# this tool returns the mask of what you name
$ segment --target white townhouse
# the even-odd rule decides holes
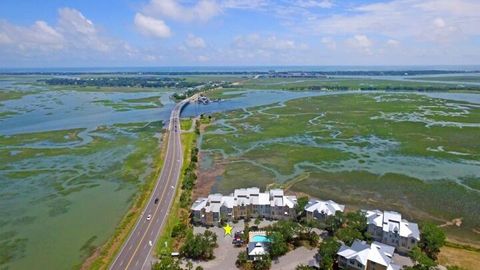
[[[375,210],[371,211],[364,211],[367,219],[368,226],[367,230],[372,236],[374,240],[396,247],[398,252],[406,253],[412,249],[420,240],[420,232],[417,224],[403,219],[400,213],[392,211],[386,211]]]
[[[344,245],[341,246],[337,253],[337,260],[339,269],[366,270],[397,270],[402,268],[399,265],[393,264],[392,259],[396,248],[376,241],[370,244],[366,243],[365,241],[355,240],[351,247]]]
[[[298,199],[294,196],[285,196],[283,190],[279,189],[273,189],[267,192],[260,192],[259,188],[253,187],[244,189],[237,189],[231,194],[227,196],[220,194],[211,194],[206,198],[200,198],[195,201],[191,207],[192,217],[194,222],[206,225],[214,225],[219,223],[221,219],[228,220],[236,220],[244,218],[253,218],[260,217],[272,219],[292,219],[296,217],[295,207]]]
[[[310,200],[304,208],[306,215],[307,220],[314,220],[325,221],[328,216],[334,216],[337,211],[344,212],[345,206],[337,203],[331,200],[326,201],[316,200]]]

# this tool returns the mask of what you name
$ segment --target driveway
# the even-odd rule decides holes
[[[283,256],[280,257],[276,260],[272,261],[272,265],[271,269],[278,270],[290,270],[295,269],[297,265],[301,264],[310,265],[315,266],[313,265],[318,265],[315,259],[315,255],[319,249],[316,248],[312,249],[308,249],[303,246],[289,252]]]

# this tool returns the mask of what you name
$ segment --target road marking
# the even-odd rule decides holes
[[[145,233],[140,240],[139,244],[138,244],[133,253],[126,267],[125,268],[126,270],[130,266],[131,262],[135,256],[138,250],[146,235]],[[174,167],[172,163],[166,180],[168,185],[168,182],[169,184],[171,178],[170,177]],[[167,188],[164,188],[161,196],[162,200],[164,199],[164,195]],[[176,144],[173,144],[173,155],[177,154],[175,152]],[[148,232],[149,228],[152,223],[148,223],[147,227],[145,231]],[[158,204],[154,212],[157,212],[160,204]],[[169,143],[167,151],[170,147],[171,144]],[[138,264],[138,260],[137,259],[137,263],[136,266]]]

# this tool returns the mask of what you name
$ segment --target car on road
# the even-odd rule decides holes
[[[152,216],[153,215],[149,214],[146,219],[148,221],[150,221]]]
[[[159,202],[159,198],[155,198],[154,203],[155,204],[157,204]]]

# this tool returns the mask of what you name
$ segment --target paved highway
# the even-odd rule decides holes
[[[170,207],[174,199],[176,186],[177,186],[183,162],[183,153],[181,145],[180,130],[180,123],[179,119],[181,110],[184,105],[190,101],[184,100],[176,105],[172,111],[168,128],[168,133],[167,150],[164,161],[164,164],[151,197],[148,202],[134,229],[118,254],[110,268],[111,270],[150,269],[150,264],[151,252],[155,247],[156,241],[167,218]]]

